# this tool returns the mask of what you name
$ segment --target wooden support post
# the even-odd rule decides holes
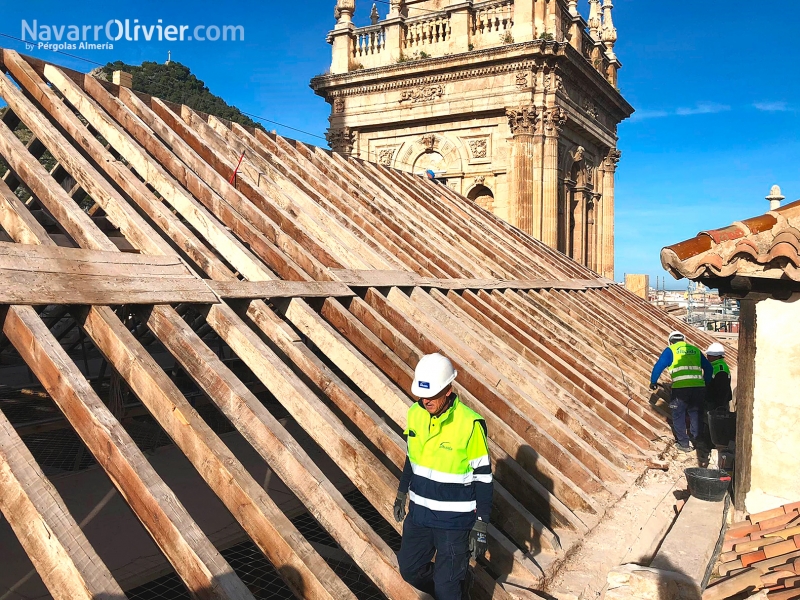
[[[736,438],[735,483],[734,506],[738,515],[744,515],[746,511],[745,500],[751,485],[752,448],[754,404],[757,319],[756,300],[743,298],[740,303],[740,358],[738,366],[738,375],[736,401]]]
[[[8,419],[0,411],[0,509],[55,600],[95,599],[122,600],[125,595],[106,566],[93,549],[56,490],[44,474]]]

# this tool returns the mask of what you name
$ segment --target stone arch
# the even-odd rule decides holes
[[[436,152],[442,156],[446,171],[443,175],[446,179],[448,173],[462,173],[462,158],[458,145],[445,135],[437,133],[435,134],[422,134],[411,143],[406,145],[396,155],[394,160],[397,166],[405,170],[413,170],[419,159],[422,155]]]

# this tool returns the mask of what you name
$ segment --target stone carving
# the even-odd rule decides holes
[[[431,151],[433,150],[436,140],[436,136],[431,134],[432,135],[427,135],[423,136],[421,141],[426,150]]]
[[[584,159],[585,150],[583,146],[578,146],[575,151],[571,154],[574,163],[580,162]]]
[[[356,132],[351,130],[348,126],[343,128],[333,129],[328,129],[325,137],[333,151],[344,154],[349,154],[351,153],[356,141]]]
[[[339,22],[350,22],[355,11],[355,0],[337,0],[337,4],[334,11],[334,15],[338,23]]]
[[[535,107],[518,107],[520,108],[508,109],[505,111],[509,121],[509,126],[513,135],[534,135],[538,118]]]
[[[336,98],[334,101],[333,106],[334,113],[338,114],[343,113],[345,108],[345,104],[344,99],[340,98]]]
[[[587,97],[584,99],[583,106],[584,109],[591,118],[597,119],[599,114],[599,110],[597,104],[591,99]]]
[[[476,176],[474,182],[476,186],[480,185],[484,185],[485,181],[485,176]]]
[[[621,158],[621,151],[615,148],[609,149],[609,151],[605,159],[604,164],[605,168],[612,171],[616,170],[617,165]]]
[[[395,148],[385,148],[380,150],[378,156],[378,160],[379,164],[386,166],[391,166],[393,157],[395,152]]]
[[[517,87],[521,89],[527,87],[528,87],[528,74],[525,72],[517,72],[515,83]]]
[[[473,158],[487,158],[487,149],[488,145],[486,139],[477,139],[475,140],[470,140],[469,143],[470,150]]]
[[[444,88],[440,85],[433,85],[420,87],[414,89],[401,91],[399,103],[407,102],[417,103],[420,102],[433,101],[444,96]]]
[[[377,25],[379,21],[380,18],[379,13],[377,7],[375,3],[373,3],[372,9],[370,15],[370,20],[372,25]]]
[[[554,107],[546,111],[545,120],[545,129],[547,134],[552,135],[558,135],[562,130],[567,120],[567,113],[562,107]]]

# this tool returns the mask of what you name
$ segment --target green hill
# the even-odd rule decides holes
[[[92,71],[92,75],[111,81],[113,71],[121,70],[132,74],[132,88],[137,91],[151,95],[167,101],[186,105],[193,109],[238,123],[242,125],[264,129],[262,125],[252,120],[237,108],[229,105],[220,97],[212,94],[204,82],[193,75],[188,67],[178,62],[163,64],[145,61],[140,66],[130,65],[117,61]]]

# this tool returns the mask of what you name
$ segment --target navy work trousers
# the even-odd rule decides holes
[[[404,521],[401,547],[398,558],[400,572],[403,579],[418,589],[433,595],[438,600],[462,600],[462,582],[465,578],[469,563],[469,531],[461,530],[452,530],[423,527],[413,522],[412,513]],[[433,556],[436,555],[436,562],[432,563]]]
[[[672,389],[670,405],[673,431],[678,444],[685,447],[689,447],[690,435],[692,440],[699,440],[703,425],[702,418],[702,413],[705,397],[705,387],[693,387]],[[689,430],[687,433],[686,417],[688,413],[690,423]]]

